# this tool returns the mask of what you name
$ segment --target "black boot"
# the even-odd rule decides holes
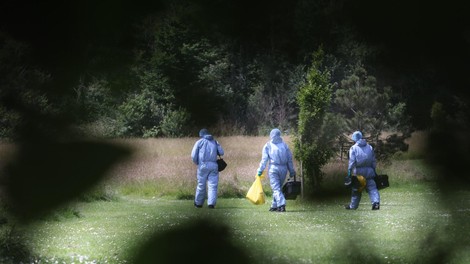
[[[285,205],[283,205],[279,207],[277,209],[278,212],[286,212]]]
[[[272,207],[268,210],[271,212],[277,212],[278,210],[278,208],[276,207]]]
[[[380,208],[380,203],[373,203],[372,208],[372,210],[379,210]]]
[[[345,205],[344,209],[345,208],[347,210],[355,210],[358,208],[353,208],[349,206],[351,205]]]

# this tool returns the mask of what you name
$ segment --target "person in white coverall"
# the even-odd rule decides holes
[[[206,129],[201,129],[199,133],[200,139],[195,143],[191,154],[192,160],[197,166],[197,184],[194,203],[194,207],[201,208],[204,203],[206,195],[206,186],[207,188],[207,196],[208,200],[207,203],[209,208],[215,208],[217,200],[217,194],[219,175],[217,160],[217,155],[224,156],[224,150],[220,145]]]
[[[374,178],[376,175],[376,161],[373,148],[362,137],[362,133],[359,131],[355,131],[352,136],[352,140],[356,143],[349,149],[349,154],[348,175],[345,180],[345,185],[350,185],[352,175],[362,175],[366,180],[366,189],[369,195],[370,200],[372,204],[372,210],[380,210],[380,196]],[[350,204],[344,207],[349,210],[353,209],[353,210],[357,209],[361,200],[362,193],[353,187],[352,190],[351,200]]]
[[[286,200],[281,189],[286,177],[288,170],[290,178],[296,175],[293,163],[292,154],[287,144],[281,139],[281,131],[278,129],[273,129],[270,133],[270,139],[264,146],[262,152],[262,158],[258,170],[258,176],[261,176],[269,160],[268,174],[273,194],[272,193],[273,198],[271,206],[269,211],[285,212]]]

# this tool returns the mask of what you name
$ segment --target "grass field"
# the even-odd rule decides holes
[[[111,199],[82,199],[28,225],[22,225],[13,221],[0,224],[0,263],[19,263],[18,259],[12,260],[11,255],[21,256],[32,263],[190,263],[210,262],[237,263],[470,263],[470,239],[468,235],[470,228],[470,191],[442,194],[433,182],[434,175],[423,162],[415,145],[412,149],[416,153],[409,153],[388,163],[380,164],[378,171],[390,175],[391,187],[381,191],[381,211],[371,211],[368,195],[364,195],[359,210],[345,211],[342,206],[349,201],[349,192],[341,188],[346,161],[334,160],[324,168],[326,189],[341,190],[325,199],[288,201],[286,213],[268,213],[269,203],[255,206],[243,198],[253,180],[260,156],[260,151],[267,138],[261,137],[229,137],[218,140],[226,150],[225,158],[229,164],[227,170],[221,173],[219,198],[216,209],[194,208],[192,200],[195,184],[195,166],[191,164],[189,154],[195,139],[169,139],[121,140],[116,142],[134,148],[134,155],[127,161],[119,164],[109,173],[108,180],[92,191],[98,193],[96,197],[106,196]],[[265,179],[265,186],[269,196],[269,188]]]
[[[426,184],[410,185],[383,190],[381,211],[372,211],[366,196],[357,211],[345,211],[342,206],[348,200],[348,196],[322,201],[289,201],[286,214],[268,212],[269,204],[256,206],[243,199],[220,199],[215,210],[194,208],[191,200],[180,200],[153,198],[122,197],[116,201],[101,201],[89,203],[79,203],[74,206],[75,216],[64,214],[59,217],[43,219],[32,225],[20,229],[19,233],[25,235],[24,242],[41,263],[134,263],[135,254],[139,252],[135,247],[142,246],[154,236],[158,238],[167,232],[174,232],[176,238],[180,230],[189,236],[169,241],[165,240],[164,244],[170,243],[183,256],[183,260],[189,260],[194,257],[186,247],[200,241],[204,250],[198,253],[202,255],[211,253],[210,243],[218,233],[217,227],[225,227],[230,245],[243,252],[238,257],[246,256],[253,263],[443,263],[468,263],[470,259],[470,240],[468,236],[470,211],[470,193],[458,193],[459,204],[458,208],[441,203],[438,192]],[[159,258],[171,253],[157,251],[164,246],[158,243],[152,246]],[[194,237],[189,235],[200,229],[205,230],[205,225],[209,226],[208,232]],[[181,260],[181,255],[169,256],[174,260]],[[158,260],[147,262],[158,264]]]

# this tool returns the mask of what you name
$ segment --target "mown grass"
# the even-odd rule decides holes
[[[466,235],[470,224],[466,221],[470,215],[470,192],[458,193],[459,207],[445,206],[440,199],[439,191],[425,183],[416,188],[412,184],[382,190],[382,207],[380,211],[372,211],[366,196],[357,211],[346,211],[341,207],[349,198],[348,194],[333,199],[320,201],[288,201],[287,213],[268,213],[269,204],[256,206],[243,199],[220,199],[215,210],[194,208],[191,201],[154,198],[144,198],[125,196],[116,201],[99,201],[91,203],[79,203],[74,206],[80,212],[79,216],[60,219],[43,219],[30,226],[20,228],[24,243],[31,251],[37,263],[85,263],[132,263],[137,247],[152,237],[171,230],[178,230],[199,220],[208,222],[215,226],[222,225],[228,229],[232,243],[244,253],[254,263],[437,263],[434,258],[439,257],[440,250],[445,250],[447,263],[469,263],[470,238]],[[186,243],[196,238],[187,237],[175,245],[184,255]],[[201,243],[205,243],[205,238],[199,237]]]

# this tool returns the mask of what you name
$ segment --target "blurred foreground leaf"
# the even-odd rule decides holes
[[[101,180],[111,166],[128,155],[130,150],[110,144],[82,141],[63,143],[52,142],[45,144],[29,144],[21,145],[16,157],[5,167],[3,192],[6,196],[6,201],[11,212],[22,220],[30,220],[42,215],[75,198]]]

